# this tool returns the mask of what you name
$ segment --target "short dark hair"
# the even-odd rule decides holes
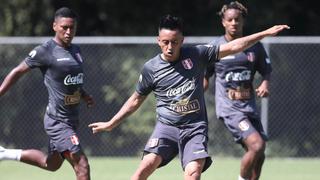
[[[235,9],[239,10],[243,18],[247,18],[246,17],[248,13],[247,9],[244,5],[237,1],[233,1],[228,4],[223,5],[222,10],[221,8],[220,12],[216,13],[221,17],[222,20],[224,17],[224,13],[229,9]]]
[[[170,15],[166,15],[164,16],[160,19],[159,28],[159,32],[161,29],[178,30],[182,33],[183,33],[183,20],[181,18]]]
[[[61,7],[63,8],[58,8],[60,9],[56,10],[54,18],[56,20],[58,18],[64,17],[71,18],[76,20],[78,19],[78,15],[72,10],[71,9],[66,7]]]

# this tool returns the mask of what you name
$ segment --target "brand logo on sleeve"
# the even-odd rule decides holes
[[[80,54],[81,53],[76,53],[76,55],[77,59],[81,62],[83,62],[82,58]]]
[[[32,50],[29,54],[30,57],[33,58],[34,58],[37,53],[37,51],[36,50]]]

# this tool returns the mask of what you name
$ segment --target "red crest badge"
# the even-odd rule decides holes
[[[78,135],[73,135],[70,137],[72,144],[77,145],[79,145],[79,140],[77,136]]]
[[[181,61],[183,62],[182,63],[185,69],[192,69],[193,65],[193,63],[191,59],[189,58]]]

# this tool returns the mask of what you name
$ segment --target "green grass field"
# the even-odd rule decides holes
[[[264,165],[261,180],[316,180],[320,179],[320,159],[315,158],[311,159],[305,159],[267,158]],[[62,168],[55,172],[48,172],[35,167],[12,161],[2,161],[0,164],[0,180],[70,180],[75,179],[71,166],[66,161]],[[128,180],[137,167],[140,161],[139,157],[133,158],[105,158],[91,157],[89,159],[91,166],[91,175],[93,180]],[[239,173],[239,167],[240,159],[232,158],[223,158],[219,157],[214,159],[214,163],[202,176],[202,180],[236,180]],[[157,170],[149,179],[152,180],[176,180],[183,179],[183,174],[180,166],[180,162],[176,159],[168,165]]]

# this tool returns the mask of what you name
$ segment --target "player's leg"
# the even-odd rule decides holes
[[[240,173],[241,177],[246,178],[251,180],[258,179],[260,175],[260,173],[264,158],[265,142],[262,138],[258,132],[253,132],[255,133],[250,134],[247,138],[243,140],[243,143],[245,147],[246,151],[242,158],[241,163]],[[260,165],[256,167],[255,166],[255,165]],[[255,170],[257,170],[259,171],[255,171]],[[256,172],[252,173],[254,171]],[[254,175],[255,177],[252,176]]]
[[[54,152],[49,155],[47,155],[44,153],[38,150],[34,149],[23,150],[19,149],[6,149],[2,147],[0,147],[0,160],[14,160],[39,167],[45,169],[45,170],[54,171],[60,168],[62,163],[63,163],[63,159],[58,152]]]
[[[131,178],[131,180],[145,180],[158,168],[164,166],[170,162],[178,153],[178,143],[179,129],[175,127],[164,124],[158,121],[153,132],[146,145],[144,149],[144,154],[141,162],[138,168],[134,174]]]
[[[68,161],[72,166],[76,175],[77,179],[78,180],[90,180],[90,168],[87,157],[86,156],[82,151],[78,151],[77,153],[72,153],[69,151],[65,151],[63,154],[63,155]]]
[[[45,170],[54,171],[58,170],[61,166],[64,160],[58,152],[56,151],[53,152],[48,155],[47,155],[41,151],[33,149],[28,149],[30,150],[23,150],[21,154],[21,158],[20,161],[25,163],[39,167],[45,169]]]
[[[135,172],[131,178],[131,180],[147,180],[147,179],[160,165],[162,161],[162,160],[161,156],[157,155],[153,153],[148,153],[150,154],[145,155],[140,163],[139,167],[138,168]]]
[[[75,127],[69,125],[69,124],[53,119],[46,114],[44,123],[46,132],[50,138],[50,150],[59,152],[63,157],[65,159],[70,163],[73,168],[77,178],[77,180],[90,180],[90,169],[87,157],[85,155],[82,150],[79,139],[76,132]]]
[[[262,167],[265,159],[265,155],[263,152],[263,155],[259,157],[259,158],[255,164],[253,170],[251,179],[252,179],[256,180],[260,178]]]
[[[243,114],[238,114],[231,116],[222,117],[218,118],[223,121],[225,125],[232,134],[236,142],[241,144],[245,150],[245,153],[242,158],[240,167],[240,171],[239,180],[248,180],[252,178],[253,174],[257,174],[257,178],[260,174],[262,165],[264,159],[265,141],[267,137],[264,132],[259,118],[257,117],[249,117]],[[258,168],[254,165],[259,165],[259,168]]]
[[[206,159],[204,158],[202,159],[200,159],[192,161],[187,164],[185,168],[184,175],[184,179],[187,180],[200,180],[202,171],[205,164]]]
[[[212,162],[211,158],[208,153],[207,149],[208,137],[208,125],[205,122],[195,123],[187,125],[180,130],[180,136],[179,147],[181,160],[184,170],[184,180],[199,180],[201,177],[202,172],[203,172],[209,168]]]

